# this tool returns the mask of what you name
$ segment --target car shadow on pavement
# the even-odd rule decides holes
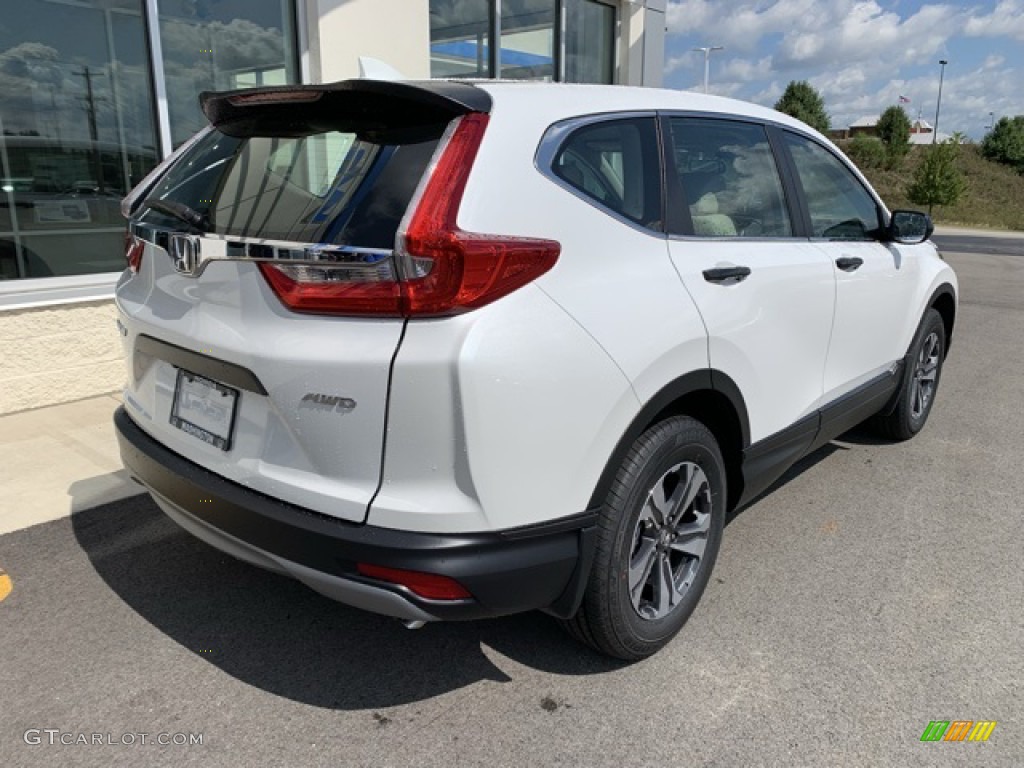
[[[563,675],[601,674],[625,665],[600,656],[565,636],[553,619],[538,612],[484,621],[432,624],[413,632],[395,620],[356,610],[324,598],[295,581],[237,561],[190,536],[168,519],[145,494],[75,514],[71,519],[75,537],[100,577],[128,606],[178,644],[241,681],[278,695],[315,706],[342,709],[380,708],[423,700],[484,680],[503,682],[511,680],[498,665],[502,656],[528,667]]]

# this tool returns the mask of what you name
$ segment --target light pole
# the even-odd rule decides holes
[[[938,93],[936,112],[935,123],[933,131],[933,144],[935,144],[937,140],[941,102],[942,88],[944,76],[944,70],[949,61],[945,60],[940,60],[939,62],[941,66],[940,73],[940,81]]]
[[[703,52],[704,56],[704,93],[708,93],[709,87],[709,62],[710,56],[713,51],[724,50],[724,46],[707,46],[694,48],[693,50]]]
[[[989,114],[990,122],[989,120],[989,125],[987,126],[987,130],[989,131],[993,130],[994,126],[994,112],[990,111]]]

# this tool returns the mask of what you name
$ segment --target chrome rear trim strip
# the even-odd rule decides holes
[[[177,271],[185,275],[199,276],[211,261],[245,261],[268,262],[286,261],[293,264],[330,265],[370,268],[380,266],[393,256],[394,250],[319,243],[305,243],[271,239],[211,234],[192,234],[149,225],[142,222],[131,222],[129,229],[133,235],[168,252]]]

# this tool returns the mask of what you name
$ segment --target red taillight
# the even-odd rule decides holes
[[[474,113],[461,117],[453,130],[449,130],[437,163],[426,178],[411,206],[413,212],[397,236],[395,256],[377,262],[316,265],[262,263],[259,268],[282,303],[295,311],[343,315],[412,316],[439,316],[456,314],[480,307],[518,289],[550,269],[558,259],[560,244],[551,240],[464,232],[457,227],[456,218],[470,172],[488,122],[487,114]]]
[[[284,304],[295,311],[312,313],[393,316],[401,315],[400,285],[393,276],[353,275],[354,267],[292,265],[264,262],[258,266],[273,290]],[[393,265],[389,263],[387,269],[393,272]]]
[[[357,571],[362,575],[375,579],[404,586],[414,593],[424,598],[442,600],[457,600],[470,598],[471,594],[458,582],[450,577],[364,563],[357,563]]]
[[[289,103],[306,103],[318,101],[324,95],[322,91],[302,90],[285,90],[258,91],[230,97],[226,100],[233,106],[244,106]]]
[[[133,273],[137,273],[139,270],[145,246],[145,242],[131,234],[130,232],[126,232],[125,237],[125,256],[128,267]]]
[[[457,227],[456,218],[470,172],[488,122],[487,114],[472,113],[461,118],[423,190],[405,232],[399,234],[399,253],[404,269],[403,295],[406,312],[411,315],[436,315],[455,314],[487,304],[521,287],[549,270],[557,260],[561,244],[550,240],[463,232]]]

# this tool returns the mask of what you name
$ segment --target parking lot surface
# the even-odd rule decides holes
[[[766,496],[733,517],[704,601],[674,643],[652,659],[631,666],[606,660],[575,644],[541,613],[407,631],[399,623],[334,604],[296,583],[234,561],[183,533],[143,495],[0,536],[0,564],[12,587],[0,604],[0,765],[15,766],[257,765],[406,766],[1024,766],[1024,534],[1020,523],[1024,509],[1024,258],[1013,254],[945,253],[960,274],[962,295],[957,327],[932,418],[923,433],[909,443],[888,444],[855,430],[804,460]],[[985,720],[998,722],[985,743],[919,741],[930,721]]]

